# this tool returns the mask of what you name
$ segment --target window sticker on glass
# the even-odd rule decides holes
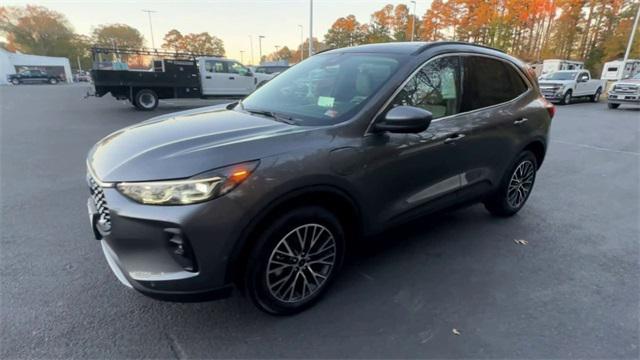
[[[330,108],[334,106],[334,100],[336,100],[332,97],[319,96],[318,99],[317,105],[321,107],[323,107]]]

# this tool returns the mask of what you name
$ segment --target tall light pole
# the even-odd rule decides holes
[[[626,67],[626,65],[632,45],[634,40],[634,36],[636,32],[638,27],[638,23],[640,16],[640,5],[639,3],[638,9],[631,32],[628,43],[625,53],[623,63],[623,67],[622,76],[624,76],[624,70]]]
[[[301,42],[300,49],[300,60],[301,62],[304,58],[304,48],[303,31],[303,27],[302,25],[298,25],[298,26],[300,29],[300,38]]]
[[[411,38],[412,43],[414,40],[415,27],[416,17],[416,1],[414,0],[409,1],[412,3],[413,3],[413,15],[412,19]]]
[[[252,35],[247,35],[249,36],[250,44],[251,63],[251,65],[254,65],[254,52],[253,48]]]
[[[259,42],[259,64],[261,64],[262,60],[262,51],[261,42],[264,37],[265,39],[265,36],[260,35],[258,36]]]
[[[240,50],[241,63],[244,64],[243,57],[244,59],[244,52],[245,52],[244,50]]]
[[[142,12],[146,12],[148,15],[150,29],[151,41],[152,49],[155,49],[154,37],[152,24],[151,15],[153,13],[157,13],[157,11],[149,10],[144,10],[143,8]]]
[[[309,48],[308,55],[310,58],[313,54],[313,0],[310,0],[310,8],[309,29]]]

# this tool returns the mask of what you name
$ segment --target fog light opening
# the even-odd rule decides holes
[[[193,272],[197,272],[197,264],[191,248],[188,241],[185,238],[180,230],[176,228],[168,228],[164,230],[168,236],[168,250],[176,262],[186,271]]]

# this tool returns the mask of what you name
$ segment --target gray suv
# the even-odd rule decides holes
[[[520,61],[494,49],[454,42],[424,43],[415,42],[368,45],[319,53],[286,71],[240,102],[164,115],[115,132],[97,143],[88,154],[89,211],[92,227],[113,272],[123,284],[154,298],[182,301],[197,301],[227,296],[234,285],[244,291],[260,309],[275,314],[291,314],[309,307],[325,292],[338,273],[348,244],[363,244],[373,233],[461,203],[482,202],[493,215],[510,216],[521,210],[532,190],[536,173],[544,159],[553,106],[541,96],[534,74]]]

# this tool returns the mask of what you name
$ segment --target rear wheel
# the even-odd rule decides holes
[[[54,85],[58,83],[58,80],[54,78],[50,78],[49,81],[50,84]]]
[[[608,103],[608,108],[611,109],[616,109],[621,105],[618,103]]]
[[[266,312],[277,315],[285,315],[297,313],[309,307],[319,299],[331,283],[340,269],[344,256],[344,234],[341,224],[333,214],[322,207],[309,206],[295,209],[279,217],[261,234],[249,257],[245,279],[245,286],[248,294],[256,306]]]
[[[493,215],[505,217],[511,216],[517,213],[525,204],[533,188],[535,180],[537,168],[537,161],[535,155],[529,151],[524,151],[518,157],[508,172],[504,175],[498,190],[484,202],[486,209]]]
[[[597,102],[599,101],[602,89],[600,88],[598,88],[595,94],[590,97],[590,100],[593,102]]]
[[[157,94],[152,90],[148,89],[144,89],[137,92],[134,99],[134,104],[139,110],[148,111],[154,110],[158,105],[159,100]]]

